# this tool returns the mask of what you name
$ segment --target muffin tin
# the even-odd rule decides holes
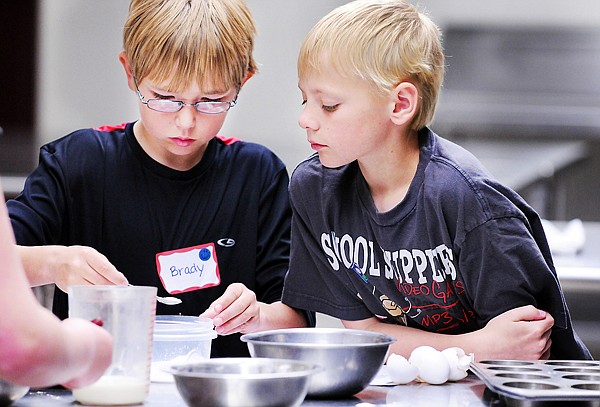
[[[508,405],[520,405],[524,403],[528,405],[535,405],[539,402],[545,406],[548,402],[559,402],[561,406],[566,402],[571,402],[580,405],[600,405],[600,361],[565,360],[532,361],[512,360],[488,360],[484,361],[471,363],[471,369],[486,385],[490,390],[502,396]]]

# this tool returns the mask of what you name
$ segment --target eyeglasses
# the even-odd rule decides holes
[[[207,114],[218,114],[227,112],[232,107],[236,105],[237,101],[237,96],[231,101],[204,101],[193,103],[185,103],[181,101],[166,99],[153,99],[145,100],[138,87],[137,81],[134,76],[134,81],[140,101],[150,109],[155,111],[167,113],[174,113],[180,111],[185,106],[192,106],[199,112]]]

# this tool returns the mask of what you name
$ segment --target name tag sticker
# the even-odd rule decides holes
[[[221,281],[214,243],[206,244],[159,253],[156,256],[157,268],[159,276],[164,287],[169,294],[174,294],[196,290],[219,285]]]

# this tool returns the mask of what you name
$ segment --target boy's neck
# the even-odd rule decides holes
[[[420,152],[417,137],[411,135],[392,153],[371,161],[371,165],[359,161],[359,165],[362,173],[369,187],[374,204],[379,212],[386,212],[397,206],[405,197],[417,170]]]

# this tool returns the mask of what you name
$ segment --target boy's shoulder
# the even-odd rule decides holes
[[[262,144],[233,137],[227,137],[219,135],[215,137],[211,143],[215,148],[209,148],[215,159],[226,162],[234,162],[240,169],[245,166],[249,166],[266,169],[274,171],[280,171],[285,169],[285,165],[283,161],[273,150]]]
[[[276,156],[275,152],[268,147],[260,143],[252,141],[248,141],[241,138],[218,135],[214,139],[218,145],[234,150],[238,150],[248,154],[269,155]]]
[[[41,148],[53,154],[80,154],[95,153],[99,150],[104,150],[108,144],[119,144],[125,142],[125,135],[128,124],[124,123],[116,126],[104,126],[93,128],[84,128],[76,130],[64,136],[49,142]]]
[[[463,187],[471,189],[481,184],[486,184],[494,180],[493,176],[473,154],[459,145],[430,132],[428,141],[422,147],[421,159],[427,161],[426,172],[426,176],[430,182],[434,179],[441,189],[449,189],[455,194],[457,188]]]
[[[291,182],[295,184],[301,184],[305,185],[309,183],[313,183],[317,182],[320,183],[324,182],[324,179],[334,177],[339,173],[339,168],[336,169],[328,168],[322,165],[319,159],[318,153],[315,152],[297,164],[292,171],[291,178]]]
[[[523,212],[530,212],[529,206],[515,191],[499,182],[483,165],[474,155],[457,144],[437,136],[431,152],[429,162],[424,170],[423,183],[427,185],[427,199],[440,203],[447,210],[461,210],[468,211],[470,219],[475,223],[478,212],[483,220],[496,216],[521,216]]]

